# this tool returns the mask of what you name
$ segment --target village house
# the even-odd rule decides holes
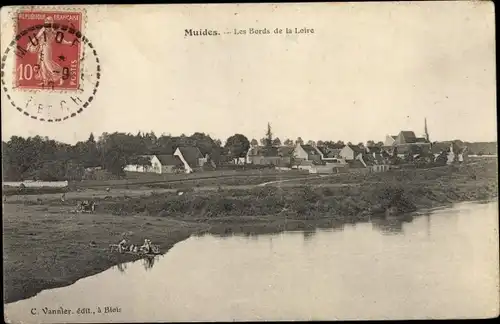
[[[298,143],[297,144],[293,152],[293,155],[295,159],[305,161],[313,161],[320,162],[322,159],[322,154],[320,150],[316,147],[312,145],[306,145]]]
[[[293,155],[294,147],[284,146],[276,147],[254,146],[247,151],[246,157],[246,163],[250,164],[259,165],[289,166],[291,163]]]
[[[184,172],[184,166],[181,160],[177,157],[173,155],[157,155],[157,157],[161,164],[162,172],[160,173],[175,173]]]
[[[364,166],[368,168],[373,172],[382,172],[386,171],[390,169],[390,156],[384,149],[380,147],[373,146],[371,147],[366,147],[366,152],[359,156],[359,160],[363,163]]]
[[[162,173],[161,164],[159,160],[156,155],[140,155],[142,156],[135,157],[134,160],[137,160],[129,164],[124,167],[124,171],[137,172],[157,173],[160,174]],[[139,161],[140,159],[147,160],[149,164],[143,163],[145,164],[140,164]]]
[[[362,155],[358,155],[355,159],[347,161],[348,169],[346,169],[350,172],[357,173],[367,173],[371,172],[371,169],[362,158]]]
[[[358,146],[347,144],[349,145],[345,145],[339,153],[340,157],[347,161],[351,161],[355,160],[358,156],[363,154],[365,152],[364,148],[362,148]]]
[[[429,140],[429,136],[426,119],[424,119],[424,137],[417,137],[413,131],[400,131],[398,135],[387,135],[384,144],[384,149],[392,156],[396,150],[398,156],[402,158],[410,154],[416,155],[428,153],[431,151],[431,144]]]
[[[133,163],[125,166],[124,171],[134,172],[157,173],[157,174],[170,173],[182,172],[183,168],[183,164],[181,160],[173,155],[142,155],[135,158],[136,162],[144,161],[144,162],[148,161],[148,164]]]
[[[303,167],[302,165],[300,169],[307,170],[311,173],[316,174],[331,174],[347,172],[349,167],[348,164],[341,160],[336,161],[338,162],[330,162],[323,165],[312,165],[309,167]]]
[[[186,146],[184,147],[179,147],[175,150],[173,155],[179,158],[183,165],[185,173],[191,173],[197,170],[200,170],[203,166],[209,162],[209,156],[208,154],[204,156],[198,148],[194,146]]]
[[[378,158],[376,157],[379,156],[383,158],[387,158],[391,156],[382,148],[384,147],[374,146],[368,146],[366,147],[365,148],[365,154],[368,154],[374,157],[374,158]]]
[[[340,158],[340,153],[344,145],[335,144],[331,146],[317,146],[316,148],[320,151],[321,155],[321,159],[324,161],[330,161],[334,162]]]
[[[392,147],[394,144],[396,140],[396,138],[399,136],[387,135],[385,140],[384,142],[384,146],[387,147]]]

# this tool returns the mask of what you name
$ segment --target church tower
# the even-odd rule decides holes
[[[424,135],[426,140],[428,141],[426,142],[430,142],[429,137],[428,129],[427,124],[426,118],[424,118],[424,129],[425,135]]]

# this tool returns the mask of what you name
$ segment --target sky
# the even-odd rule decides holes
[[[123,5],[86,7],[86,22],[83,32],[92,42],[99,54],[102,69],[101,84],[93,102],[83,113],[62,123],[50,124],[25,117],[7,103],[2,93],[2,138],[40,135],[69,143],[87,139],[90,133],[154,131],[156,135],[167,134],[176,135],[203,132],[223,141],[235,133],[258,139],[263,138],[269,121],[275,136],[281,139],[329,140],[350,142],[383,141],[388,134],[395,135],[401,130],[411,130],[422,136],[426,117],[431,140],[496,141],[496,109],[494,8],[492,2],[475,2],[353,3],[210,5]],[[2,7],[2,49],[13,38],[12,20],[8,18],[8,9]],[[186,37],[184,31],[191,28],[217,30],[223,35]],[[314,34],[273,34],[274,28],[314,28]],[[245,35],[223,34],[238,29],[269,29],[270,35]],[[38,93],[38,98],[47,98],[53,94]]]

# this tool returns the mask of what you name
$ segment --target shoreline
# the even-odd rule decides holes
[[[102,260],[97,267],[90,270],[84,270],[80,273],[61,281],[50,283],[45,283],[38,286],[32,286],[26,291],[13,294],[11,300],[5,299],[3,304],[8,304],[13,303],[34,297],[42,291],[47,290],[65,287],[73,284],[80,280],[100,273],[108,270],[120,264],[137,261],[143,258],[137,255],[123,254],[116,253],[109,256],[108,260]],[[421,216],[426,213],[430,213],[451,208],[456,204],[469,203],[474,204],[498,202],[497,199],[491,198],[487,200],[458,201],[450,204],[428,208],[423,208],[409,214],[406,216]],[[161,244],[162,251],[161,256],[166,255],[176,244],[185,240],[194,235],[202,235],[211,234],[209,230],[194,231],[186,236],[180,236],[175,238],[171,238],[167,244]],[[316,226],[319,224],[306,224],[303,226],[290,226],[290,228],[276,229],[276,231],[265,231],[256,233],[257,235],[268,234],[277,234],[285,232],[311,230],[322,228],[332,228],[327,226]],[[245,232],[231,232],[231,235],[236,235],[245,234]],[[222,235],[220,233],[211,235]],[[340,225],[333,222],[333,225]],[[341,224],[347,224],[349,222]]]
[[[119,198],[108,201],[102,201],[96,214],[70,214],[64,210],[74,202],[68,201],[66,205],[52,200],[43,205],[14,203],[4,203],[4,305],[32,297],[44,290],[68,286],[83,278],[97,274],[119,264],[139,260],[140,256],[128,254],[108,253],[108,244],[117,242],[125,235],[134,243],[142,242],[146,238],[159,245],[163,255],[178,243],[194,235],[270,234],[298,230],[310,231],[319,228],[333,228],[350,223],[366,222],[373,218],[384,217],[383,210],[396,206],[400,213],[394,217],[403,217],[411,214],[417,216],[435,209],[447,208],[456,203],[467,202],[473,203],[498,201],[497,175],[470,182],[461,182],[456,179],[437,182],[430,181],[424,186],[418,182],[369,184],[365,189],[355,183],[347,187],[323,187],[312,188],[306,184],[293,187],[265,186],[252,189],[193,192],[180,196],[173,193],[153,194],[148,196]],[[90,240],[97,242],[98,248],[88,248]]]

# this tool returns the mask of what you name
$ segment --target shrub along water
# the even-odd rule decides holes
[[[400,214],[414,211],[419,207],[429,207],[440,204],[456,201],[485,199],[496,196],[495,186],[479,186],[473,190],[447,186],[443,188],[439,183],[429,187],[423,186],[398,185],[383,183],[363,187],[359,186],[350,186],[329,188],[305,186],[280,188],[276,187],[258,187],[253,189],[239,190],[223,190],[199,193],[191,192],[181,196],[173,194],[159,194],[152,196],[125,199],[112,202],[105,202],[102,206],[106,211],[114,214],[125,215],[147,212],[147,214],[184,219],[215,219],[223,217],[254,216],[276,215],[285,213],[288,217],[298,219],[317,219],[326,218],[343,219],[347,218],[364,219],[371,215],[383,213],[390,209],[396,210]]]

